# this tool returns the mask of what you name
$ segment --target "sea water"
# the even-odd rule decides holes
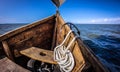
[[[81,34],[80,35],[80,36],[85,44],[91,48],[91,49],[102,63],[112,72],[120,72],[120,24],[76,24],[76,25],[79,29]],[[0,24],[0,34],[4,34],[5,33],[21,26],[26,25],[24,24]]]
[[[108,24],[110,25],[106,24],[77,24],[77,26],[79,29],[81,33],[81,37],[86,45],[88,45],[91,49],[96,55],[105,66],[112,72],[120,72],[120,24],[116,25],[118,24]]]

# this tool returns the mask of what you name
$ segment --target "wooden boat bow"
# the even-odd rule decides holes
[[[52,68],[53,65],[55,68],[55,69],[51,71],[57,72],[59,72],[55,70],[60,70],[60,68],[57,64],[53,59],[53,51],[55,47],[61,44],[67,34],[71,29],[70,25],[65,23],[65,22],[61,16],[60,15],[59,11],[57,11],[56,15],[54,15],[44,19],[30,24],[19,28],[15,30],[11,31],[0,36],[0,56],[3,57],[3,56],[7,57],[13,61],[14,63],[27,69],[28,69],[27,64],[31,59],[34,60],[32,68],[32,70],[30,69],[28,70],[35,71],[41,69],[41,66],[39,65],[45,64],[43,65],[47,65],[51,66],[47,69]],[[91,50],[91,49],[84,44],[80,37],[76,39],[71,46],[70,50],[73,55],[75,61],[75,65],[71,72],[109,72],[109,71],[99,60]],[[72,32],[70,36],[65,42],[64,46],[67,46],[72,39],[78,34],[80,34],[80,32],[76,33],[75,31],[73,32]],[[58,8],[63,2],[64,1],[58,0],[60,2],[58,3],[56,2],[57,0],[52,0]],[[41,51],[46,53],[48,55],[45,57],[38,56]],[[39,67],[35,67],[34,64],[38,64]],[[61,33],[59,33],[60,31],[61,30]],[[4,70],[0,71],[3,72]],[[2,59],[0,60],[1,62],[2,60]],[[60,29],[62,28],[62,30]],[[21,70],[23,70],[22,68]]]

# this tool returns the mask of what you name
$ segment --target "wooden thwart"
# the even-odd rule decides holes
[[[6,57],[6,58],[1,59],[0,62],[0,72],[31,72],[27,70],[28,69],[23,68],[20,66],[16,64]]]
[[[52,64],[56,64],[58,63],[54,61],[53,58],[53,51],[46,50],[34,47],[33,47],[20,51],[21,54],[33,59],[36,60],[48,63]]]

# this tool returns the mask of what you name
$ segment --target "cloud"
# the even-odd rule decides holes
[[[94,23],[97,21],[95,20],[90,21],[93,23]]]
[[[119,25],[120,21],[120,17],[116,17],[118,18],[108,18],[98,19],[94,19],[89,22],[91,23],[118,23]]]

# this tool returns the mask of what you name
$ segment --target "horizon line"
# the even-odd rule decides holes
[[[71,22],[71,23],[76,24],[120,24],[120,23],[75,23]],[[1,24],[32,24],[30,23],[0,23]]]

